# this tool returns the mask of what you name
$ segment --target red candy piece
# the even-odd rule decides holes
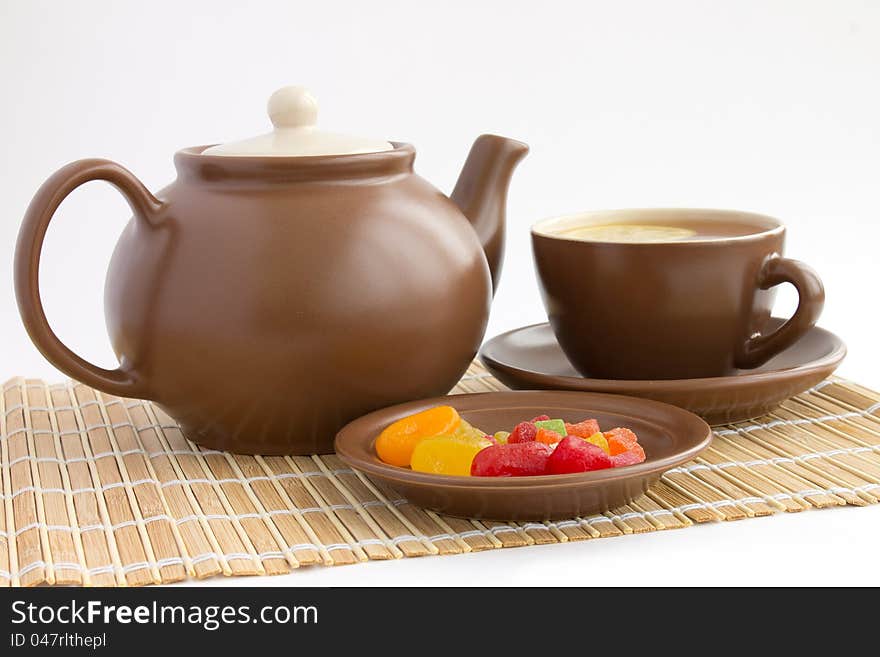
[[[617,467],[632,465],[644,462],[646,458],[645,452],[641,446],[637,443],[628,450],[612,456],[610,458],[614,466]]]
[[[600,431],[598,422],[594,419],[587,419],[575,424],[565,423],[567,435],[576,436],[586,439]]]
[[[548,415],[544,414],[532,418],[531,422],[534,423],[540,421],[547,421],[551,419]]]
[[[610,455],[612,456],[626,452],[638,445],[636,434],[629,429],[625,428],[615,428],[603,434],[608,442]]]
[[[487,447],[478,452],[472,461],[471,470],[471,476],[528,476],[545,474],[548,459],[552,452],[552,448],[542,443],[532,441],[512,444],[500,444]]]
[[[588,442],[577,436],[566,436],[557,446],[547,461],[547,474],[554,474],[578,473],[614,467],[611,458],[600,447]]]
[[[530,422],[520,422],[514,429],[508,438],[508,444],[530,442],[535,440],[537,432],[535,425]]]

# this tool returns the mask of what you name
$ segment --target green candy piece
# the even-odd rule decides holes
[[[537,428],[553,431],[564,438],[566,435],[566,430],[564,420],[560,419],[552,419],[550,420],[538,421],[534,423]]]
[[[494,437],[498,444],[507,444],[508,438],[511,432],[503,431],[499,431],[494,434]]]

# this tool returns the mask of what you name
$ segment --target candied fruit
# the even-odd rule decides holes
[[[384,429],[376,440],[375,447],[377,454],[382,461],[392,465],[404,467],[409,466],[414,448],[423,439],[434,436],[454,433],[461,420],[456,410],[450,406],[437,406],[403,418],[393,423]]]
[[[472,462],[474,458],[480,451],[490,447],[492,443],[487,440],[448,435],[425,438],[416,445],[411,458],[411,466],[413,470],[428,473],[465,476],[470,475]]]
[[[603,433],[608,442],[609,452],[612,456],[628,451],[633,446],[638,444],[636,434],[629,429],[619,427]]]
[[[578,473],[609,468],[614,466],[611,459],[601,448],[576,436],[567,436],[557,445],[547,462],[547,474],[554,474]]]
[[[469,438],[482,438],[486,433],[476,428],[463,418],[461,418],[459,423],[452,435]]]
[[[503,431],[487,434],[459,416],[452,406],[438,406],[401,419],[387,427],[377,439],[375,447],[378,455],[384,462],[399,466],[410,466],[413,470],[432,474],[512,477],[551,474],[579,473],[640,463],[647,459],[634,431],[620,427],[602,433],[596,419],[588,418],[574,424],[542,414],[516,425],[511,432]]]
[[[588,439],[596,433],[600,432],[600,428],[596,419],[587,419],[577,423],[565,423],[565,434]]]
[[[539,442],[532,441],[528,442],[489,446],[477,453],[471,466],[470,474],[477,476],[528,476],[545,474],[547,461],[553,451],[551,447]]]
[[[639,444],[635,444],[628,450],[617,454],[610,457],[614,467],[618,467],[637,464],[646,461],[646,456],[644,450]]]
[[[520,422],[514,429],[508,437],[507,442],[510,444],[535,441],[537,432],[537,428],[532,422]]]
[[[606,454],[610,454],[609,444],[604,434],[600,432],[597,432],[590,437],[585,439],[588,442],[594,444],[602,449]]]
[[[552,431],[561,436],[561,437],[566,435],[566,429],[564,421],[560,419],[554,419],[550,420],[544,420],[533,422],[538,430],[541,428]]]
[[[538,427],[536,434],[535,441],[549,445],[557,444],[564,437],[555,431],[541,427]]]

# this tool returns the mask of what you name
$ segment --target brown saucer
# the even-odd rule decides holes
[[[667,470],[689,461],[709,445],[712,435],[709,426],[697,416],[676,407],[648,400],[612,395],[563,391],[522,391],[443,396],[394,406],[368,414],[346,425],[336,436],[335,448],[340,458],[353,468],[393,488],[414,504],[455,516],[504,520],[548,520],[595,514],[628,503],[640,495]],[[572,421],[594,416],[603,428],[628,427],[636,432],[648,459],[637,465],[579,474],[520,477],[466,477],[428,474],[385,464],[375,454],[373,442],[384,427],[405,416],[440,404],[453,405],[468,422],[487,432],[507,430],[519,422],[542,413]]]
[[[838,366],[846,354],[846,348],[842,340],[832,333],[814,326],[796,343],[760,367],[749,370],[740,370],[732,376],[673,380],[618,380],[585,378],[578,374],[564,355],[548,322],[517,329],[492,338],[481,349],[481,360],[490,372],[504,384],[515,389],[558,389],[621,394],[653,399],[685,408],[701,416],[712,425],[749,419],[767,413],[784,400],[809,388],[829,376]],[[784,320],[772,317],[768,330],[780,325]]]

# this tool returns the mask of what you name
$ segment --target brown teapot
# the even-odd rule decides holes
[[[245,453],[300,454],[330,451],[336,430],[351,419],[386,405],[446,393],[465,371],[481,343],[502,258],[506,194],[512,171],[529,148],[520,142],[486,134],[475,141],[450,200],[413,172],[414,147],[317,131],[315,100],[301,87],[285,87],[271,97],[268,110],[276,129],[267,135],[232,144],[186,148],[175,154],[176,180],[154,195],[124,167],[103,159],[79,160],[60,169],[43,184],[30,204],[21,227],[15,254],[15,288],[21,316],[32,340],[48,360],[71,377],[109,394],[153,400],[178,421],[189,438],[205,446]],[[120,366],[110,371],[89,363],[64,346],[48,324],[39,295],[40,250],[52,215],[67,195],[90,180],[107,180],[124,195],[134,213],[115,248],[105,286],[105,322]]]

